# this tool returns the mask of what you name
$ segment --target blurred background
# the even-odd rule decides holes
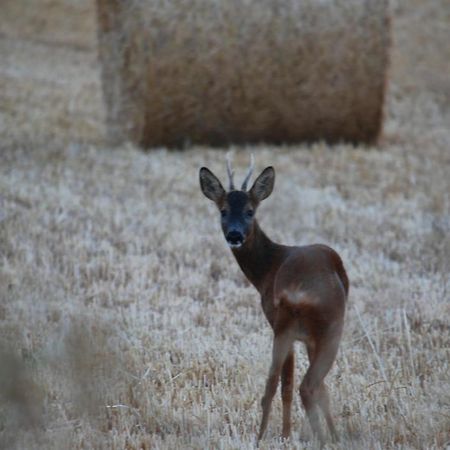
[[[96,3],[91,0],[67,1],[45,0],[15,1],[3,0],[0,22],[1,44],[1,127],[2,136],[10,136],[11,140],[40,135],[98,143],[105,135],[105,114],[101,92],[97,37],[98,31]],[[448,7],[444,1],[423,2],[411,0],[390,2],[390,13],[392,20],[392,43],[389,77],[390,94],[415,96],[425,93],[433,95],[439,106],[444,109],[449,100],[449,84]]]

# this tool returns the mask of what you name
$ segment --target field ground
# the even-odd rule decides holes
[[[162,149],[144,153],[130,146],[112,149],[102,144],[103,118],[95,53],[93,24],[61,34],[49,22],[50,37],[42,35],[40,17],[23,16],[23,1],[7,0],[0,24],[0,386],[0,448],[37,449],[94,448],[253,449],[260,415],[259,403],[270,361],[271,332],[263,317],[256,291],[245,281],[221,236],[217,211],[199,192],[198,169],[203,164],[224,177],[224,152],[203,147],[171,152]],[[260,222],[271,238],[288,243],[326,242],[342,253],[352,284],[345,330],[337,361],[327,378],[341,442],[328,447],[347,449],[438,449],[450,447],[450,82],[450,12],[446,0],[427,2],[413,0],[393,4],[394,46],[384,136],[377,147],[317,144],[279,147],[265,145],[235,148],[235,165],[243,175],[251,151],[255,152],[258,169],[274,164],[277,174],[275,192],[259,209]],[[281,430],[280,398],[276,399],[263,449],[315,447],[297,395],[294,403],[292,440],[282,444],[277,438]],[[297,386],[307,364],[301,345],[297,349]],[[44,0],[58,17],[58,1]],[[89,3],[79,1],[81,17],[89,11]],[[20,34],[11,23],[20,19]]]

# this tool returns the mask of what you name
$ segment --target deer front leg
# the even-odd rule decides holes
[[[262,438],[267,427],[270,410],[272,401],[277,389],[279,379],[281,370],[289,352],[292,346],[292,341],[285,332],[284,334],[275,336],[273,342],[272,361],[268,377],[266,383],[265,392],[261,402],[262,410],[263,408],[260,430],[258,436],[258,443]]]
[[[283,420],[282,437],[286,439],[290,437],[291,423],[291,410],[293,394],[294,380],[293,381],[294,373],[294,353],[292,349],[291,349],[283,365],[281,379],[282,398],[283,412]]]

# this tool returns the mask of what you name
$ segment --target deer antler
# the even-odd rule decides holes
[[[248,170],[248,172],[242,184],[241,190],[246,191],[247,189],[247,184],[251,177],[254,169],[254,156],[252,152],[251,157],[251,159],[250,166]]]
[[[226,156],[227,170],[228,175],[229,179],[229,189],[230,191],[235,189],[233,177],[234,177],[234,171],[232,170],[231,163],[231,152],[228,152]]]

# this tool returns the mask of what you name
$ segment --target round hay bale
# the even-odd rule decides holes
[[[209,0],[97,0],[99,28],[99,47],[110,137],[114,141],[130,140],[145,147],[164,146],[178,146],[190,143],[221,145],[232,143],[264,142],[289,143],[322,139],[328,141],[374,142],[381,129],[390,39],[387,0],[287,0],[283,2],[272,0],[230,0],[213,2]]]

